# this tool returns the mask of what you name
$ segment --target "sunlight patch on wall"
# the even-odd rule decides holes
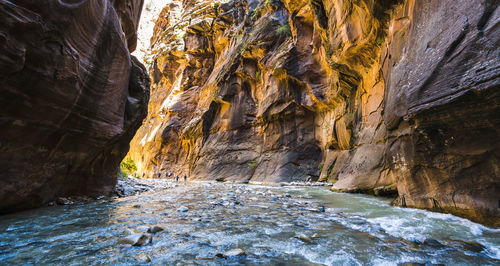
[[[138,29],[138,35],[137,48],[133,55],[137,57],[142,63],[145,63],[145,57],[148,53],[148,50],[150,46],[150,40],[153,34],[153,30],[157,19],[160,13],[165,6],[173,2],[172,0],[145,0]]]

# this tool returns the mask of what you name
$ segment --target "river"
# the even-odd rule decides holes
[[[0,264],[46,264],[69,265],[126,264],[132,265],[141,263],[177,265],[318,265],[396,265],[404,263],[418,263],[456,265],[500,265],[500,230],[492,229],[452,215],[390,206],[390,200],[365,195],[332,193],[325,187],[283,186],[279,187],[195,182],[167,189],[155,190],[132,196],[83,204],[48,207],[0,216]],[[154,234],[152,243],[141,246],[135,246],[116,244],[128,230],[144,226],[161,225],[165,230]],[[237,248],[243,250],[246,255],[225,257],[216,255]]]

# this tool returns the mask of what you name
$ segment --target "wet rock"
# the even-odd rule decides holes
[[[125,244],[135,246],[139,246],[147,244],[152,242],[152,235],[145,233],[135,233],[137,234],[132,234],[125,237],[120,240],[119,240],[117,244]]]
[[[310,243],[312,240],[312,239],[304,234],[298,234],[294,237],[306,243]]]
[[[442,244],[442,243],[435,239],[431,238],[426,238],[423,243],[425,245],[435,248],[441,248],[446,247],[446,246]]]
[[[74,202],[67,198],[62,197],[58,197],[60,198],[57,198],[55,202],[59,205],[70,205],[74,204]]]
[[[166,230],[164,227],[155,225],[156,226],[153,226],[149,228],[148,228],[147,232],[150,233],[154,233],[152,234]]]
[[[185,206],[182,206],[178,208],[177,211],[182,212],[186,212],[190,209],[189,208]]]
[[[452,242],[448,242],[449,245],[459,249],[465,250],[473,252],[479,253],[485,250],[486,248],[485,246],[479,243],[471,241],[465,241],[455,240],[450,241]]]
[[[226,258],[231,257],[240,256],[244,256],[246,254],[244,250],[237,248],[235,249],[234,249],[227,251],[222,254],[222,257]]]
[[[134,256],[139,262],[143,263],[147,263],[151,262],[151,258],[146,254],[142,253]]]
[[[142,183],[140,179],[135,178],[131,177],[126,177],[128,178],[119,178],[116,186],[113,191],[113,195],[120,197],[125,197],[129,196],[136,195],[143,192],[149,191],[153,189],[153,186]],[[137,204],[132,207],[136,208],[141,208],[140,204]]]
[[[213,260],[213,257],[212,257],[196,256],[195,259],[198,260]],[[223,257],[221,256],[217,256],[222,254],[219,253],[214,257]]]

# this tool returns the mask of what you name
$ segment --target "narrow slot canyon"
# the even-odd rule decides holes
[[[90,264],[131,265],[145,264],[162,265],[495,265],[500,264],[500,7],[494,0],[93,0],[0,0],[0,265],[86,265]]]

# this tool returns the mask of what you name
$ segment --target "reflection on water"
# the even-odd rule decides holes
[[[361,195],[331,193],[327,188],[309,187],[270,187],[260,186],[196,183],[170,189],[147,193],[110,202],[99,202],[82,205],[49,207],[0,217],[0,264],[137,264],[143,262],[144,254],[151,258],[153,264],[200,264],[204,265],[237,264],[257,265],[264,264],[308,265],[322,264],[371,265],[394,265],[407,262],[473,265],[498,265],[500,257],[500,232],[451,215],[435,213],[419,210],[391,207],[388,200]],[[136,228],[142,225],[162,225],[168,230],[154,234],[152,243],[144,246],[134,247],[116,244],[124,235],[124,230]],[[223,258],[214,256],[234,248],[242,248],[247,256]],[[182,206],[188,207],[188,212],[177,211]],[[306,236],[310,242],[299,239],[298,235]]]

